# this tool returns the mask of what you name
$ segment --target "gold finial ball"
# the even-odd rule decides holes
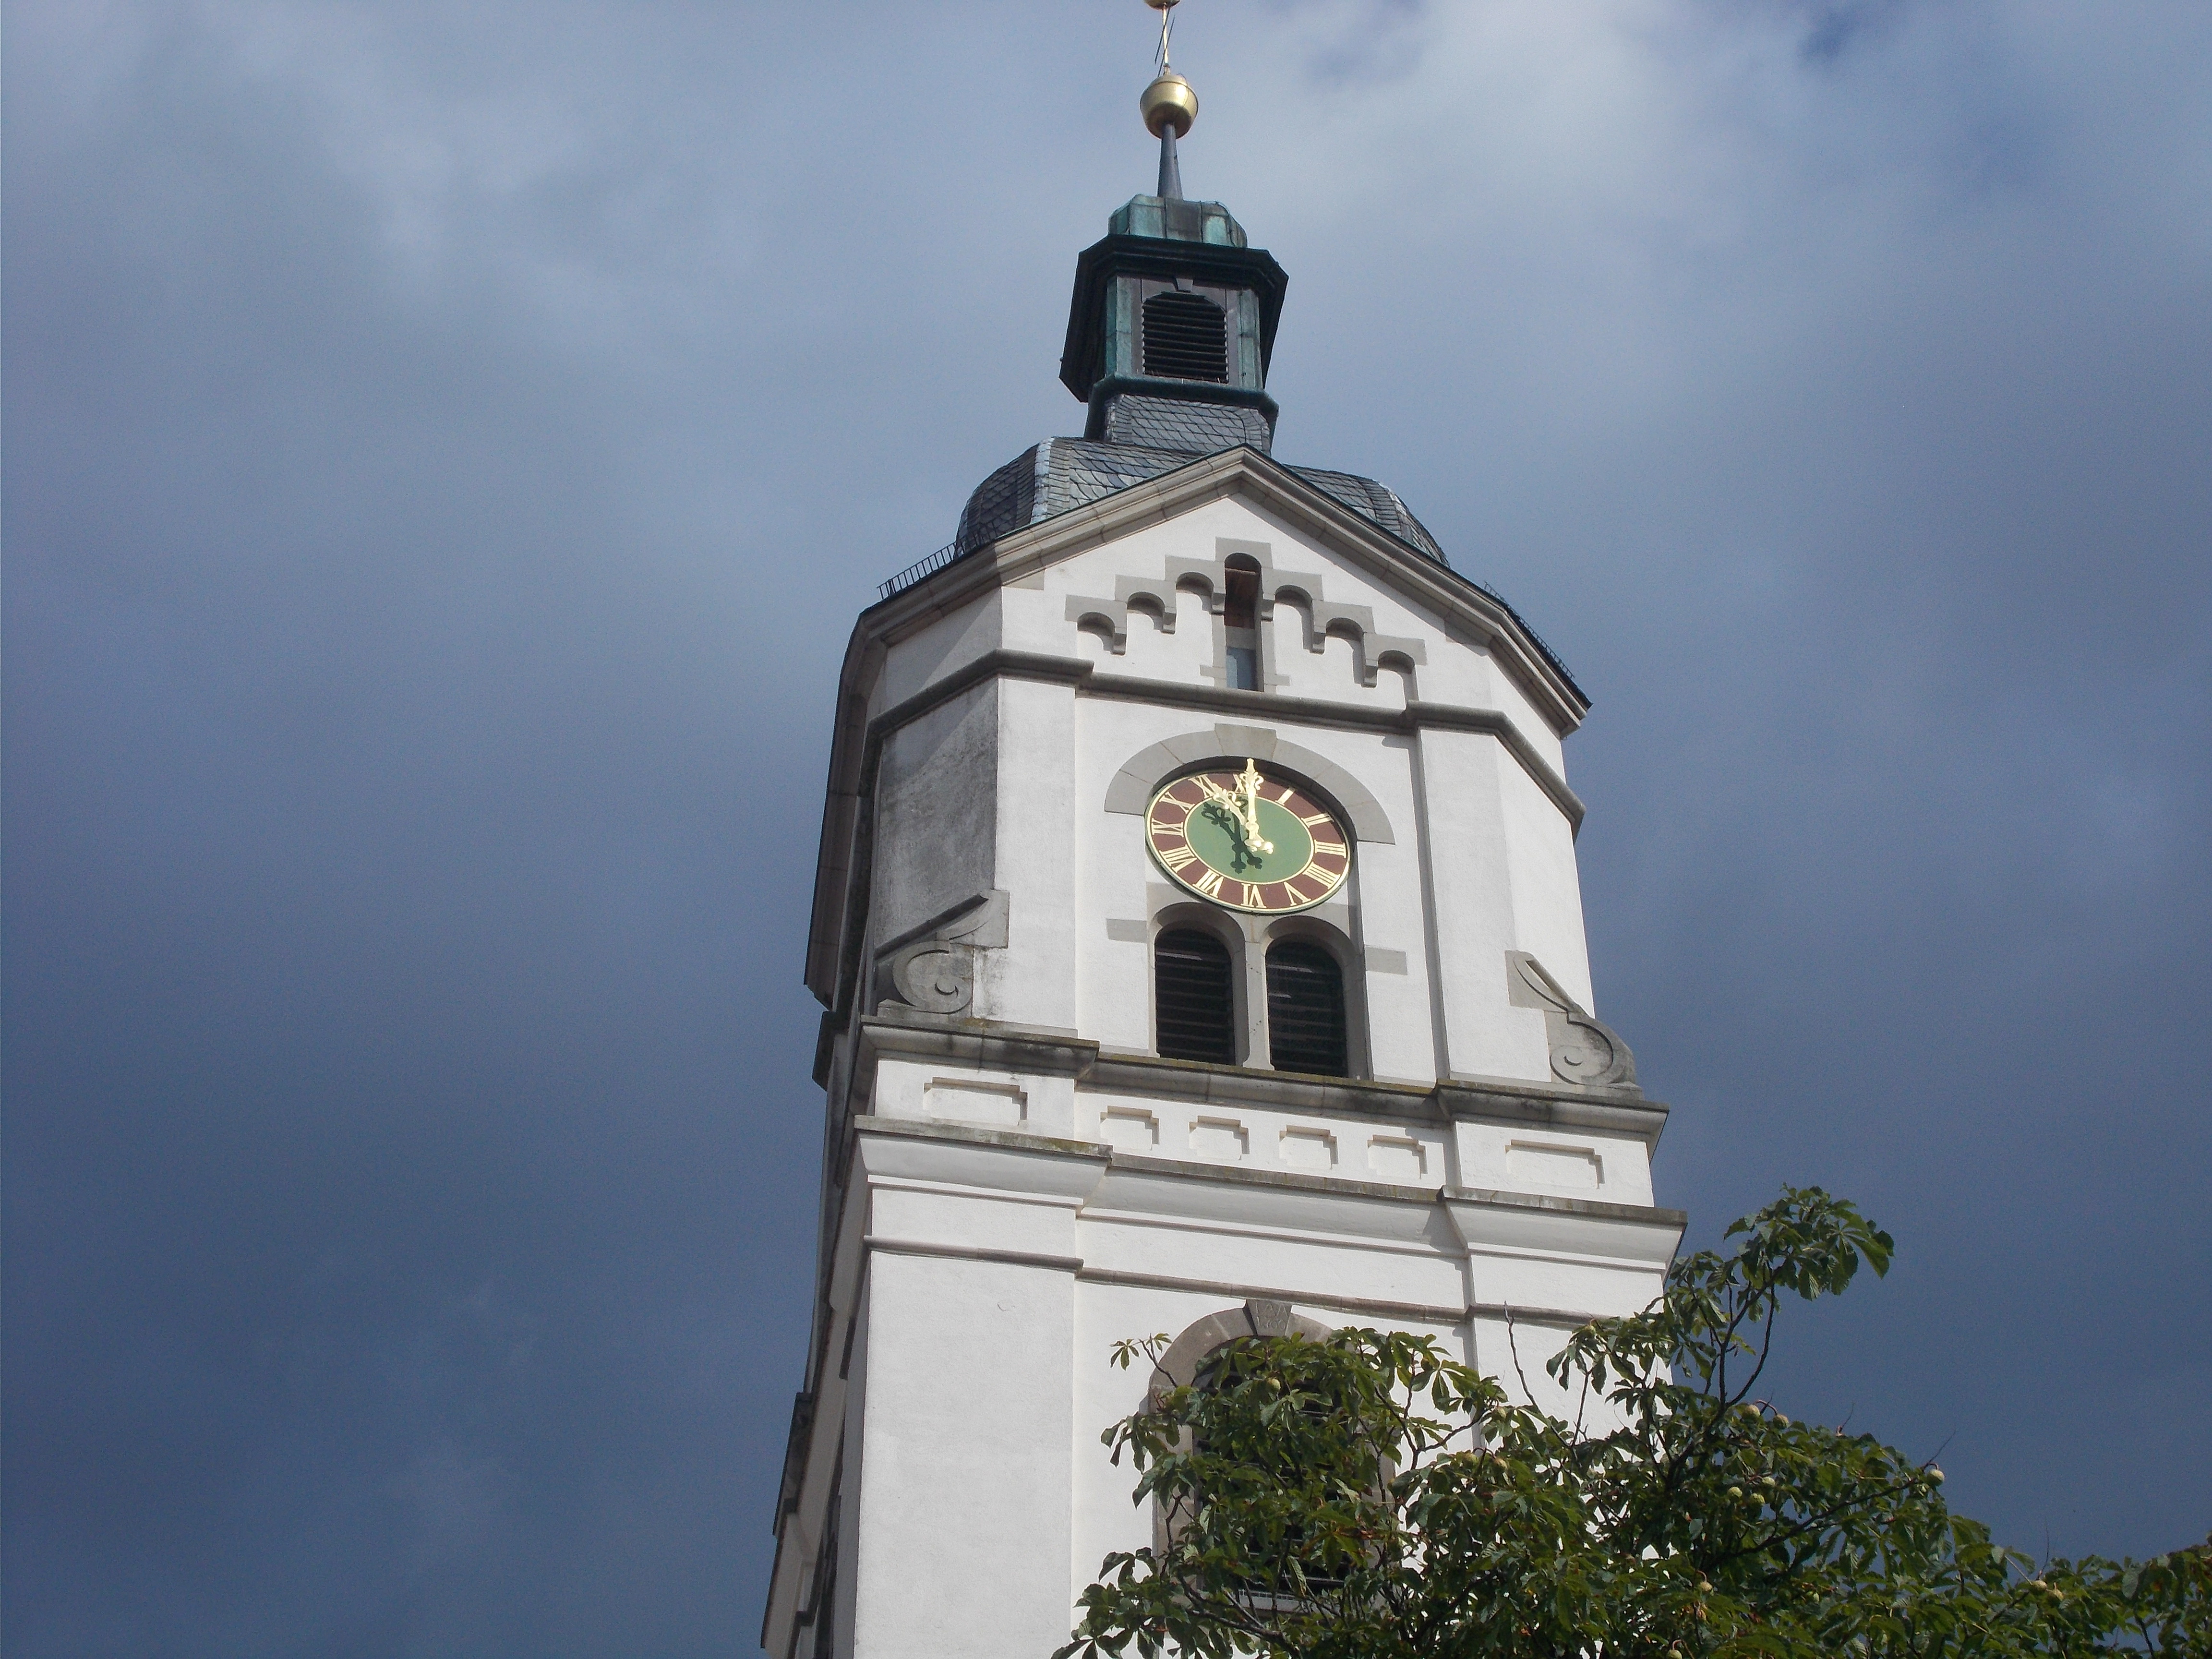
[[[1171,125],[1179,139],[1188,132],[1198,113],[1198,100],[1188,81],[1170,69],[1164,71],[1145,89],[1139,99],[1139,109],[1147,129],[1157,137]]]

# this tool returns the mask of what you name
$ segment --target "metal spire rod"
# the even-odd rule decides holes
[[[1158,74],[1139,99],[1139,108],[1146,125],[1161,141],[1157,194],[1163,200],[1183,200],[1176,141],[1191,128],[1198,110],[1197,100],[1188,82],[1170,68],[1170,58],[1174,9],[1179,0],[1146,0],[1161,13],[1162,25],[1157,52]]]

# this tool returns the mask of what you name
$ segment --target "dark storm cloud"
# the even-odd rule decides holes
[[[870,583],[943,541],[972,482],[1078,412],[1052,379],[1072,257],[1146,173],[1131,106],[1145,19],[1092,10],[349,9],[276,6],[11,7],[6,78],[6,1561],[11,1651],[46,1654],[711,1653],[752,1646],[782,1428],[805,1334],[817,1127],[811,1006],[797,982],[837,651]],[[1188,15],[1177,54],[1207,102],[1186,177],[1229,203],[1295,278],[1275,368],[1285,458],[1376,472],[1556,641],[1599,702],[1571,750],[1601,1006],[1676,1112],[1658,1174],[1705,1235],[1790,1178],[1860,1195],[1904,1243],[1893,1279],[1799,1325],[1786,1397],[1947,1458],[1957,1499],[2027,1547],[2152,1549],[2203,1531],[2212,1469],[2203,1006],[2211,981],[2212,252],[2206,24],[2183,7],[1247,7]]]

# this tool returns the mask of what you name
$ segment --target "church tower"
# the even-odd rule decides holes
[[[1589,708],[1569,672],[1505,601],[1455,568],[1395,494],[1370,478],[1279,461],[1267,371],[1287,279],[1222,205],[1183,198],[1176,148],[1197,102],[1164,53],[1141,108],[1162,149],[1157,192],[1132,198],[1079,259],[1060,378],[1086,408],[1083,436],[1040,441],[978,485],[946,550],[891,579],[855,624],[840,678],[805,976],[825,1012],[814,1068],[827,1112],[813,1328],[775,1519],[777,1548],[762,1640],[773,1659],[1042,1659],[1062,1643],[1103,1555],[1153,1536],[1099,1435],[1140,1402],[1148,1378],[1107,1364],[1116,1339],[1170,1333],[1167,1372],[1186,1379],[1209,1348],[1241,1335],[1364,1324],[1424,1332],[1482,1371],[1548,1387],[1540,1363],[1587,1317],[1636,1310],[1657,1293],[1685,1218],[1653,1204],[1650,1163],[1667,1110],[1640,1092],[1628,1048],[1594,1013],[1575,854],[1583,805],[1565,780],[1562,747]]]

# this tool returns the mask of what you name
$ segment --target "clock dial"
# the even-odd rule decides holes
[[[1254,912],[1293,911],[1318,903],[1337,893],[1350,872],[1351,838],[1333,812],[1292,784],[1261,773],[1249,759],[1240,770],[1211,769],[1176,780],[1158,791],[1146,810],[1146,842],[1161,866],[1182,887],[1224,907]]]

